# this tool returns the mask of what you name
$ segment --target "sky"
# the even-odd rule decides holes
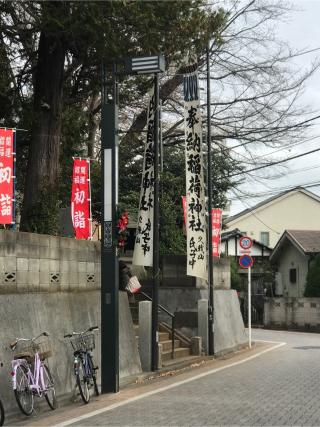
[[[320,0],[291,0],[294,10],[289,13],[285,21],[278,22],[275,28],[275,32],[278,38],[288,42],[293,48],[300,49],[313,49],[320,48],[320,27],[319,23],[320,13]],[[320,151],[285,163],[286,167],[286,172],[284,176],[276,180],[257,182],[259,181],[248,180],[238,188],[244,192],[259,193],[263,193],[269,191],[274,193],[283,191],[286,187],[295,185],[298,186],[311,182],[320,181]],[[299,102],[300,104],[307,105],[314,111],[320,115],[320,70],[318,70],[307,83],[303,94]],[[311,133],[315,139],[285,151],[279,152],[280,158],[289,157],[318,148],[320,148],[320,118]],[[246,198],[244,201],[236,200],[234,195],[230,194],[231,201],[230,214],[233,215],[256,204],[270,196],[266,195],[260,198]],[[310,66],[315,59],[320,57],[320,49],[296,60],[296,67],[303,67]],[[320,195],[320,184],[316,187],[310,187],[308,190]]]

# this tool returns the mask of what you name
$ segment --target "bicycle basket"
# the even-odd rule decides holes
[[[79,335],[71,338],[70,341],[74,351],[90,351],[94,349],[95,347],[95,338],[94,334],[88,334],[84,335]]]
[[[53,352],[52,351],[51,343],[47,341],[45,342],[19,342],[15,351],[14,352],[14,359],[24,358],[29,361],[33,360],[35,353],[38,352],[41,360],[47,359],[52,356]]]

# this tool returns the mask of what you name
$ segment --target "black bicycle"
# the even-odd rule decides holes
[[[100,329],[96,326],[93,326],[82,332],[74,332],[64,335],[64,338],[69,338],[74,352],[74,374],[76,378],[76,383],[82,399],[86,404],[89,403],[90,397],[90,390],[93,388],[96,395],[99,396],[99,390],[97,385],[96,372],[98,367],[94,365],[92,352],[95,347],[95,339],[94,332]]]

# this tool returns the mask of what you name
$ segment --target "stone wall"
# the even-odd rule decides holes
[[[264,326],[269,327],[295,329],[320,331],[320,298],[266,298],[264,305]]]

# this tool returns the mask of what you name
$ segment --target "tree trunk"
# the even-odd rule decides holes
[[[32,135],[27,170],[22,211],[21,230],[51,234],[55,234],[57,230],[58,208],[58,175],[62,103],[64,62],[65,58],[65,49],[62,32],[57,23],[65,11],[65,6],[63,2],[43,2],[42,12],[51,18],[50,25],[44,25],[40,35],[37,65],[35,77]]]

